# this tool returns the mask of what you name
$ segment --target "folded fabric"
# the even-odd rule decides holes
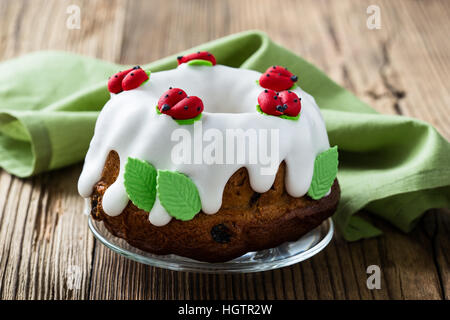
[[[299,76],[299,85],[306,91],[314,96],[324,115],[331,144],[339,146],[340,162],[338,178],[342,188],[342,199],[334,217],[338,227],[346,239],[355,240],[380,234],[379,230],[356,214],[362,207],[389,221],[402,230],[410,231],[424,211],[430,208],[450,206],[450,145],[430,124],[411,118],[379,114],[348,91],[338,85],[314,66],[282,47],[274,43],[262,32],[251,31],[229,36],[146,65],[153,72],[177,67],[176,56],[192,51],[205,50],[212,52],[220,64],[263,71],[270,65],[278,64],[286,66]],[[107,78],[125,66],[63,52],[38,52],[0,63],[0,166],[12,174],[23,177],[62,167],[82,161],[88,148],[98,113],[109,98],[106,82]]]

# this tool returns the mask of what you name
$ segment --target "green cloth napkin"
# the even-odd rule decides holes
[[[430,208],[450,206],[450,144],[438,134],[434,128],[427,123],[411,118],[379,114],[348,91],[336,84],[317,68],[296,55],[271,41],[265,34],[255,30],[233,35],[190,49],[184,53],[200,50],[212,51],[220,64],[263,71],[270,65],[278,64],[288,66],[299,78],[300,87],[314,96],[323,113],[329,134],[331,145],[339,145],[340,161],[338,178],[341,184],[342,196],[338,210],[334,217],[338,227],[346,239],[355,240],[380,234],[379,230],[355,214],[363,208],[389,221],[402,230],[410,231],[424,211]],[[9,172],[20,177],[26,177],[45,171],[62,167],[82,161],[88,148],[98,113],[109,98],[105,80],[124,66],[62,52],[38,52],[0,63],[0,166]],[[154,72],[173,68],[177,66],[176,57],[182,53],[145,65]]]

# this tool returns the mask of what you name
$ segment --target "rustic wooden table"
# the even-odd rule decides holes
[[[450,3],[446,1],[314,1],[233,0],[95,1],[12,1],[0,0],[0,59],[4,60],[33,51],[49,49],[67,50],[124,64],[145,63],[225,35],[249,29],[259,29],[266,32],[276,41],[317,65],[331,77],[381,112],[415,117],[432,123],[446,138],[450,138],[450,41]],[[240,275],[209,275],[168,271],[135,263],[114,253],[95,240],[87,225],[87,217],[82,214],[83,200],[77,195],[76,184],[82,165],[74,166],[28,179],[19,179],[0,170],[0,299],[251,299],[450,299],[450,212],[446,210],[429,210],[412,234],[404,234],[381,220],[373,221],[386,232],[382,237],[351,243],[344,242],[338,235],[324,251],[308,261],[275,271]],[[366,285],[366,267],[372,264],[379,265],[382,273],[381,290],[369,290]],[[369,30],[366,25],[367,7],[373,3],[380,7],[381,29]],[[80,7],[81,29],[67,29],[66,23],[69,16],[67,9],[72,3]],[[67,282],[73,272],[81,277],[79,283]]]

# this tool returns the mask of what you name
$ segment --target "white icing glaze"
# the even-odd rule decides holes
[[[84,208],[83,213],[86,215],[90,215],[92,209],[91,200],[90,198],[85,198],[84,201]]]
[[[204,133],[207,129],[217,129],[225,138],[227,129],[274,129],[279,130],[278,166],[285,159],[287,166],[285,182],[287,191],[292,197],[302,197],[307,191],[311,183],[315,158],[319,153],[329,149],[329,143],[324,122],[317,105],[312,96],[298,88],[293,90],[302,100],[302,109],[298,122],[260,114],[256,110],[257,98],[262,89],[256,82],[261,74],[255,71],[218,65],[211,67],[182,64],[175,69],[167,71],[152,73],[150,80],[139,88],[111,96],[99,116],[78,184],[79,193],[86,198],[91,195],[95,183],[99,181],[107,156],[111,150],[115,150],[120,158],[120,170],[118,178],[105,192],[102,202],[104,211],[109,215],[115,216],[121,213],[129,201],[123,182],[124,167],[128,157],[133,157],[145,160],[154,165],[156,169],[176,171],[183,173],[190,177],[197,186],[202,204],[202,211],[208,214],[216,213],[221,207],[223,190],[229,178],[241,167],[247,168],[252,189],[261,193],[268,191],[274,182],[276,170],[271,174],[261,174],[262,164],[250,164],[246,156],[246,164],[174,164],[171,159],[172,148],[179,142],[171,140],[172,132],[179,128],[187,129],[194,137],[194,127],[202,127]],[[158,99],[170,86],[181,88],[189,95],[197,96],[202,99],[205,107],[201,120],[192,125],[179,125],[170,116],[157,114],[155,109]],[[149,215],[149,219],[152,224],[159,226],[169,223],[171,218],[157,199]],[[211,142],[202,142],[204,147]]]

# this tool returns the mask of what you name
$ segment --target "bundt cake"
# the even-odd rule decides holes
[[[78,184],[79,194],[88,200],[90,213],[94,219],[100,220],[113,235],[124,239],[132,246],[156,254],[174,254],[202,261],[217,262],[231,260],[248,252],[275,247],[286,241],[294,241],[320,224],[335,212],[340,196],[339,184],[336,178],[338,161],[337,147],[330,147],[324,122],[314,99],[297,85],[298,77],[284,67],[270,66],[265,73],[216,64],[215,56],[208,52],[199,52],[178,58],[178,68],[153,73],[138,66],[115,74],[108,81],[111,98],[101,111]]]

